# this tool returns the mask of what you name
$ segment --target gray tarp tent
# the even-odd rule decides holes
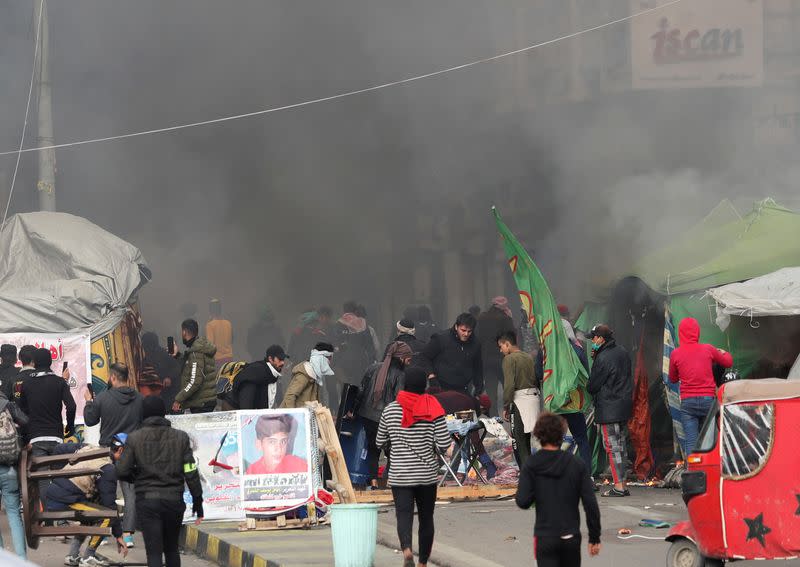
[[[139,288],[152,277],[144,258],[137,248],[83,218],[64,213],[36,212],[14,215],[0,231],[0,332],[67,332],[88,330],[92,337],[100,337],[112,331],[124,317]]]

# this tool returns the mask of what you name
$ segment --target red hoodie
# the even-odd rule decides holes
[[[732,367],[733,361],[731,354],[720,350],[712,345],[698,343],[700,332],[700,326],[695,318],[685,318],[679,324],[679,336],[680,346],[673,351],[670,358],[669,378],[672,383],[680,382],[680,395],[681,399],[716,395],[716,388],[712,368],[714,362],[726,368]]]

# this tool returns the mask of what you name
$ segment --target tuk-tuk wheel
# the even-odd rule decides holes
[[[708,558],[702,556],[695,544],[691,541],[685,538],[681,538],[674,541],[669,548],[667,556],[667,567],[720,567],[724,564],[721,560]]]

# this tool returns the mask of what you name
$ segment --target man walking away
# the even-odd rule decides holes
[[[73,436],[76,411],[76,405],[66,380],[56,375],[50,370],[52,359],[49,349],[39,347],[34,354],[34,372],[21,384],[20,407],[29,419],[27,430],[28,440],[32,448],[32,456],[37,457],[51,455],[57,445],[61,444],[64,438]],[[47,488],[51,482],[45,480],[39,480],[40,496],[43,504]],[[62,412],[66,409],[66,429],[62,420]]]
[[[391,488],[396,510],[397,531],[404,557],[404,567],[413,567],[412,536],[415,502],[419,523],[418,535],[419,555],[419,567],[427,565],[434,541],[434,511],[436,499],[439,462],[436,452],[445,453],[451,442],[444,416],[444,410],[435,398],[425,393],[427,382],[425,372],[418,368],[410,368],[405,374],[405,383],[396,400],[385,407],[381,416],[376,441],[377,447],[391,446],[391,463],[388,481]]]
[[[507,297],[499,296],[493,299],[490,308],[482,313],[477,319],[477,326],[476,330],[477,338],[481,346],[481,353],[483,369],[484,388],[488,394],[492,403],[489,415],[497,415],[498,403],[498,387],[503,378],[502,365],[503,356],[498,348],[497,338],[502,334],[514,331],[514,325]]]
[[[13,399],[13,391],[14,385],[18,378],[19,370],[16,366],[17,360],[17,346],[10,344],[3,344],[0,347],[0,391],[8,399]]]
[[[468,313],[462,313],[457,319],[454,326],[450,329],[434,335],[421,354],[420,359],[429,373],[431,378],[436,378],[439,387],[443,390],[454,390],[477,396],[485,390],[482,375],[483,368],[480,345],[473,335],[476,323],[475,318]]]
[[[334,373],[330,365],[330,360],[333,355],[334,347],[328,343],[317,343],[311,353],[309,361],[297,364],[292,370],[292,376],[279,408],[304,408],[307,401],[320,401],[320,392],[326,380],[333,380]]]
[[[412,349],[404,342],[397,341],[389,344],[384,360],[369,367],[364,375],[355,404],[355,413],[361,418],[367,437],[367,450],[371,481],[373,486],[377,486],[378,466],[380,451],[376,444],[377,431],[381,415],[385,407],[395,400],[402,386],[404,377],[404,369],[410,365],[412,358]]]
[[[86,404],[84,408],[84,418],[86,426],[100,425],[100,435],[99,444],[103,447],[110,447],[113,439],[117,434],[128,434],[138,429],[143,419],[143,396],[130,386],[128,366],[121,363],[115,363],[110,366],[110,376],[111,388],[98,394],[94,400],[90,392],[85,392]],[[123,531],[125,544],[129,549],[134,546],[133,536],[136,524],[135,509],[135,491],[132,483],[122,481],[120,485],[124,499]]]
[[[367,313],[366,308],[362,305],[358,305],[356,308],[355,314],[359,317],[363,318],[367,324],[367,328],[369,332],[372,343],[372,353],[373,359],[369,362],[372,363],[377,362],[377,353],[379,353],[381,348],[381,342],[373,326],[370,325],[367,319]]]
[[[571,454],[560,450],[566,430],[566,422],[562,417],[545,411],[539,418],[534,429],[534,434],[541,444],[541,449],[526,462],[520,473],[516,502],[519,508],[528,509],[535,504],[536,514],[534,533],[534,552],[538,567],[581,567],[581,541],[579,501],[583,504],[589,536],[588,552],[591,557],[600,553],[601,520],[599,507],[595,496],[587,465]]]
[[[420,305],[418,309],[415,328],[416,332],[416,337],[420,340],[426,343],[430,341],[431,337],[438,333],[439,329],[432,320],[431,308],[426,305]]]
[[[108,456],[66,465],[63,469],[99,468],[101,473],[67,478],[63,477],[55,478],[46,495],[46,510],[55,512],[71,510],[86,511],[95,511],[105,509],[116,512],[117,472],[113,463],[119,459],[124,449],[126,436],[122,434],[115,437]],[[87,536],[73,536],[69,552],[63,563],[68,566],[93,567],[103,567],[109,563],[97,557],[96,552],[105,537],[91,536],[83,557],[79,553]],[[119,518],[100,520],[99,525],[103,527],[111,527],[113,536],[116,540],[118,552],[126,557],[127,551]],[[54,454],[62,455],[79,453],[96,449],[94,447],[72,443],[65,443],[55,449]]]
[[[593,355],[594,361],[587,386],[588,392],[593,396],[595,405],[595,421],[600,429],[611,470],[614,486],[602,494],[605,497],[616,497],[631,496],[626,487],[626,479],[628,462],[627,453],[627,424],[632,414],[633,400],[633,380],[630,357],[625,349],[615,341],[611,327],[601,324],[593,327],[588,337],[592,342]]]
[[[406,318],[399,320],[396,324],[397,335],[392,342],[402,342],[408,345],[414,355],[415,355],[423,351],[426,343],[417,339],[415,335],[416,331],[414,321],[410,319]],[[384,353],[384,357],[388,351],[390,344]]]
[[[271,345],[266,351],[264,359],[247,364],[235,377],[231,391],[227,401],[231,408],[245,410],[273,408],[276,404],[276,384],[281,376],[281,372],[284,367],[287,356],[282,347],[278,345]]]
[[[165,418],[166,408],[163,401],[159,397],[149,396],[143,402],[144,420],[141,427],[128,437],[125,450],[117,464],[117,471],[120,478],[129,482],[135,480],[137,514],[144,538],[148,567],[180,567],[181,562],[178,548],[180,531],[186,506],[183,500],[184,484],[188,487],[192,497],[193,512],[197,517],[195,523],[199,524],[203,518],[203,497],[201,483],[188,434],[171,427],[171,423]]]
[[[161,396],[168,408],[173,405],[175,397],[181,386],[181,364],[161,347],[158,335],[153,332],[145,332],[141,339],[144,356],[143,367],[149,372],[158,377],[162,384]]]
[[[689,317],[680,321],[679,328],[679,347],[672,352],[670,357],[669,378],[671,383],[680,383],[681,411],[681,419],[684,430],[684,455],[688,456],[694,450],[698,434],[714,402],[716,394],[716,385],[713,372],[714,362],[725,368],[732,368],[733,359],[731,354],[712,345],[699,343],[700,333],[700,326],[696,319]]]
[[[197,321],[190,319],[182,322],[182,341],[187,348],[182,357],[181,388],[177,394],[172,408],[174,412],[179,412],[184,409],[188,409],[190,413],[205,413],[214,411],[216,404],[216,368],[214,358],[216,346],[203,337],[198,336],[199,329]],[[175,356],[180,357],[176,351]]]
[[[534,363],[532,358],[529,354],[522,352],[517,343],[516,333],[509,331],[500,335],[497,339],[499,349],[503,356],[502,366],[504,377],[504,419],[510,421],[515,457],[521,471],[526,461],[531,454],[531,441],[530,436],[540,411],[540,395],[539,384],[534,369]]]

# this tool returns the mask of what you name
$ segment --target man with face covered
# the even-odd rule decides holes
[[[291,454],[287,454],[296,434],[295,419],[289,415],[261,415],[255,423],[256,437],[256,448],[262,455],[261,459],[249,465],[245,473],[249,475],[262,474],[280,474],[306,472],[309,468],[306,460]]]
[[[421,363],[429,374],[429,378],[435,378],[441,390],[453,390],[463,392],[475,396],[483,393],[484,389],[481,348],[473,333],[476,325],[475,317],[468,313],[462,313],[457,319],[454,326],[433,336],[422,352],[420,358]]]
[[[334,373],[330,365],[330,359],[333,355],[334,347],[328,343],[317,343],[311,353],[309,360],[301,363],[292,368],[292,376],[281,404],[279,408],[303,408],[307,402],[320,400],[320,390],[325,386],[325,380],[330,380]]]

